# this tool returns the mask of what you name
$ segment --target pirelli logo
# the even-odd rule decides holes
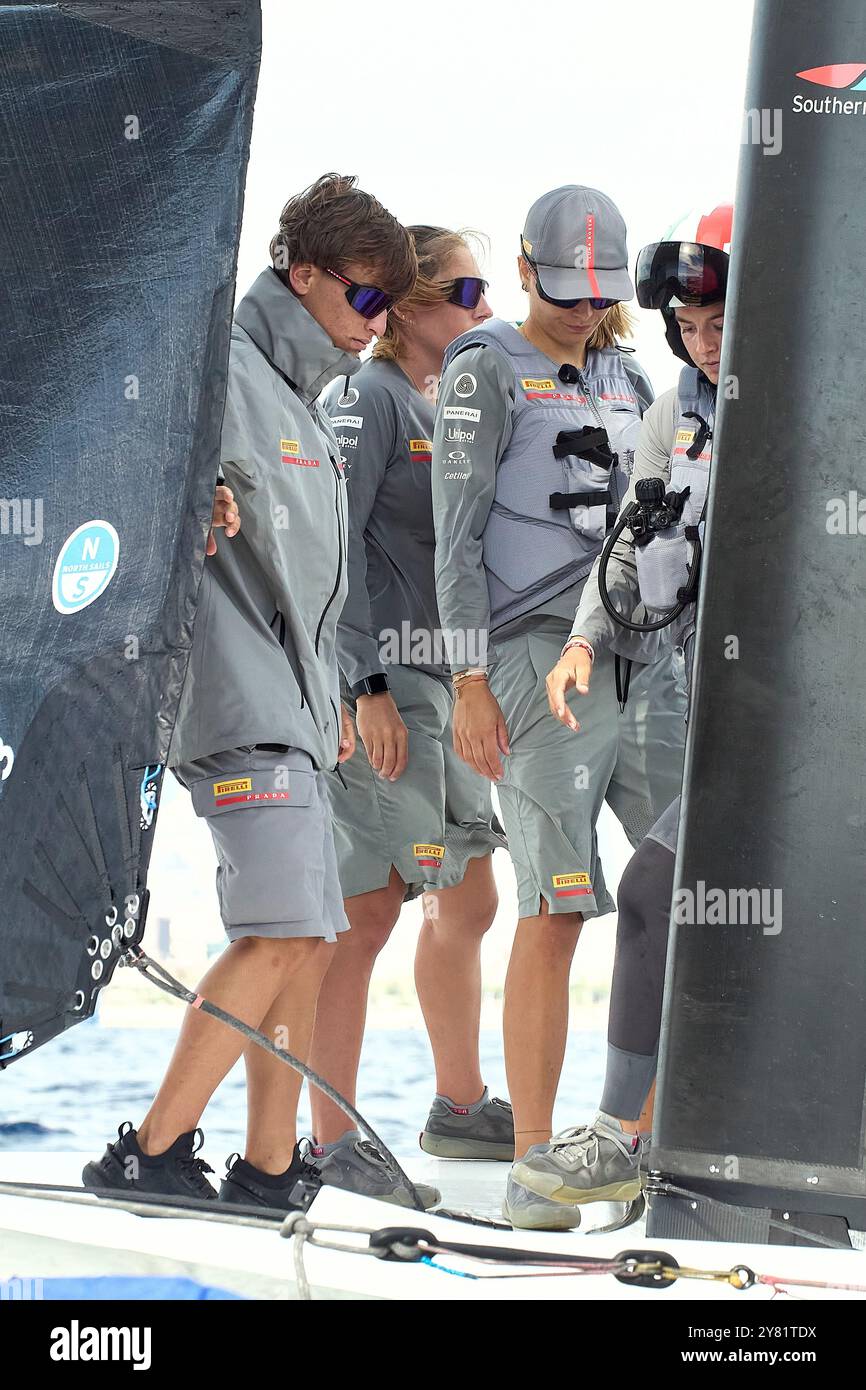
[[[249,778],[242,778],[223,782],[219,782],[214,785],[213,790],[214,797],[218,799],[228,796],[251,791],[252,789],[252,780]]]
[[[307,467],[320,467],[320,459],[307,458],[300,455],[300,441],[280,438],[281,463]]]
[[[414,843],[413,852],[420,866],[440,868],[444,857],[445,847],[440,845],[419,843]]]
[[[258,792],[253,791],[251,778],[238,778],[214,784],[213,790],[216,801],[220,807],[239,803],[270,804],[291,801],[290,791]]]
[[[570,873],[572,874],[552,875],[554,894],[557,898],[568,896],[585,895],[591,894],[592,890],[590,876],[585,873]]]
[[[695,440],[695,429],[677,429],[675,443],[679,445],[689,445]]]
[[[540,379],[526,378],[521,380],[521,385],[525,391],[535,393],[553,391],[556,389],[556,383],[551,379]]]
[[[409,445],[410,455],[419,461],[428,462],[432,461],[432,442],[428,440],[418,439],[409,439]]]

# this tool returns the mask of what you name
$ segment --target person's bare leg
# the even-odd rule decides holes
[[[284,1173],[290,1164],[296,1141],[297,1108],[303,1077],[293,1067],[277,1059],[250,1041],[244,1052],[247,1082],[247,1127],[246,1160],[261,1171],[273,1174]],[[320,986],[338,946],[317,938],[310,938],[304,960],[274,1001],[259,1029],[271,1041],[303,1062],[308,1060]]]
[[[480,1070],[479,1043],[481,997],[481,942],[495,916],[498,900],[492,869],[492,854],[470,860],[461,884],[424,895],[424,917],[415,957],[415,983],[434,1057],[437,1092],[461,1104],[471,1105],[483,1095],[484,1083]]]
[[[346,898],[343,904],[352,929],[341,936],[321,987],[310,1054],[310,1065],[354,1105],[356,1097],[357,1078],[364,1032],[370,979],[377,955],[387,940],[399,916],[405,891],[404,881],[393,867],[387,888]],[[313,1132],[319,1145],[338,1140],[352,1125],[345,1113],[318,1090],[311,1088],[311,1100]]]
[[[189,1005],[168,1069],[155,1099],[138,1130],[138,1141],[145,1154],[159,1154],[168,1149],[179,1135],[195,1129],[212,1094],[247,1046],[241,1034]],[[257,1029],[276,999],[309,953],[310,940],[276,940],[250,936],[232,942],[200,982],[197,993]]]
[[[504,1012],[505,1060],[510,1097],[515,1116],[515,1157],[521,1157],[532,1144],[547,1142],[551,1136],[553,1109],[565,1051],[568,1023],[570,966],[583,921],[579,913],[549,914],[546,902],[542,901],[540,915],[519,919],[505,983]]]

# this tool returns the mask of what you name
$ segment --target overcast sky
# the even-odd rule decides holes
[[[490,302],[500,317],[515,318],[524,311],[514,261],[525,212],[540,193],[567,182],[582,182],[602,188],[617,201],[629,225],[630,269],[639,246],[662,235],[680,213],[734,196],[752,7],[751,1],[619,0],[618,4],[501,3],[445,0],[434,7],[378,0],[363,5],[336,0],[307,8],[301,25],[287,0],[263,0],[264,43],[240,254],[237,291],[242,294],[267,262],[267,247],[285,199],[328,170],[354,174],[403,221],[474,227],[490,236]],[[195,820],[186,795],[168,784],[159,821],[151,879],[157,913],[173,916],[187,934],[222,937],[213,887],[213,852],[203,823]],[[501,905],[495,928],[485,942],[485,979],[501,981],[517,914],[513,875],[506,855],[494,856]],[[659,314],[639,313],[638,352],[658,391],[674,383],[679,366],[664,343]],[[601,918],[585,930],[572,978],[609,978],[613,948],[612,918]],[[605,806],[598,824],[608,886],[613,890],[631,851],[621,829]],[[393,934],[379,968],[410,978],[415,932],[405,929]],[[409,907],[405,915],[415,923],[419,909]]]
[[[428,5],[398,0],[326,0],[299,10],[285,0],[263,0],[263,50],[240,252],[237,292],[243,293],[267,261],[267,247],[285,200],[327,170],[353,174],[402,221],[473,227],[487,234],[492,245],[485,269],[492,309],[503,318],[517,318],[525,305],[513,263],[526,210],[544,191],[568,182],[600,187],[617,202],[628,224],[631,268],[640,245],[660,237],[677,215],[734,197],[753,0],[620,0],[615,4],[448,0]],[[641,313],[635,346],[658,391],[676,381],[677,364],[664,343],[659,314]]]

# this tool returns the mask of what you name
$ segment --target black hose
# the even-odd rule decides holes
[[[687,596],[683,598],[659,620],[652,622],[637,623],[625,618],[615,607],[607,590],[607,570],[613,547],[634,514],[637,504],[633,503],[621,515],[604,546],[599,563],[598,583],[599,593],[606,612],[619,625],[631,631],[645,633],[661,630],[671,624],[693,600],[692,591],[700,560],[700,544],[696,542],[685,586],[680,592]]]

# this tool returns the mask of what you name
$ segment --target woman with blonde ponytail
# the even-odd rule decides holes
[[[487,637],[485,658],[471,662],[452,651],[455,747],[469,767],[495,782],[518,885],[518,923],[504,991],[505,1057],[518,1161],[551,1149],[553,1110],[567,1037],[570,966],[583,921],[614,910],[597,851],[595,826],[606,800],[635,847],[680,787],[684,741],[684,702],[669,648],[659,657],[656,633],[645,639],[625,634],[597,656],[591,692],[573,696],[574,725],[556,722],[548,704],[546,678],[571,634],[574,612],[629,483],[643,413],[652,402],[652,388],[622,337],[630,331],[624,302],[632,297],[624,220],[611,199],[595,188],[567,184],[538,198],[525,218],[517,267],[528,310],[520,326],[493,319],[449,345],[437,404],[433,458],[437,596],[444,630]],[[509,1175],[504,1210],[514,1226],[571,1228],[580,1211],[523,1186],[520,1162]],[[451,468],[450,439],[456,423],[473,435],[461,476]],[[592,644],[579,638],[592,662]]]
[[[378,953],[396,924],[404,901],[424,892],[424,917],[416,955],[415,978],[436,1065],[436,1095],[421,1139],[424,1150],[439,1156],[512,1160],[513,1132],[510,1106],[489,1096],[481,1074],[478,1050],[481,987],[480,944],[497,908],[491,851],[505,840],[493,814],[489,785],[453,753],[451,728],[452,690],[435,595],[433,521],[430,472],[434,406],[443,353],[451,340],[491,316],[468,236],[438,227],[412,227],[420,271],[413,291],[389,316],[388,328],[358,374],[331,389],[325,399],[346,464],[349,511],[347,550],[349,593],[338,628],[337,647],[345,701],[357,720],[358,750],[329,780],[341,885],[350,926],[336,951],[319,997],[311,1065],[345,1095],[354,1099],[371,973]],[[345,1115],[318,1092],[313,1092],[314,1159],[325,1180],[361,1193],[400,1200],[404,1196],[374,1149],[346,1126]],[[455,434],[448,463],[455,474],[464,471],[465,451]]]

